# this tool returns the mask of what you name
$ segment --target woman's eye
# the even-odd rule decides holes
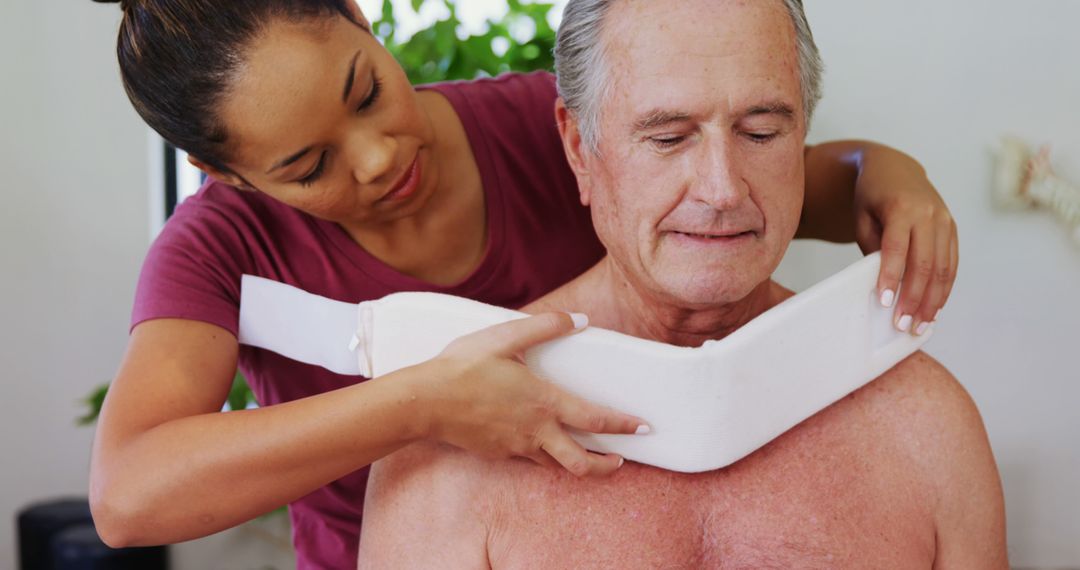
[[[315,168],[312,172],[297,181],[304,187],[309,187],[316,182],[322,175],[325,169],[326,163],[326,153],[324,150]]]
[[[663,136],[659,137],[651,137],[650,140],[654,145],[662,149],[666,149],[674,147],[682,142],[687,138],[684,136]]]
[[[377,78],[373,78],[372,86],[368,95],[360,104],[357,109],[358,113],[372,106],[377,100],[381,91],[381,81]]]

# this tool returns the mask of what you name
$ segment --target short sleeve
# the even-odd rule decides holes
[[[131,324],[131,329],[144,321],[161,318],[182,318],[210,323],[237,334],[240,296],[240,280],[251,257],[244,244],[241,233],[226,213],[193,197],[179,207],[152,245],[143,264],[137,286]]]

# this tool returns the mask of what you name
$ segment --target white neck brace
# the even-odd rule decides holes
[[[653,426],[650,435],[600,435],[575,432],[575,439],[592,451],[618,454],[635,461],[680,472],[699,472],[721,468],[737,461],[847,394],[869,382],[921,347],[931,334],[916,337],[894,330],[890,310],[879,306],[874,290],[881,258],[876,253],[769,310],[720,341],[708,341],[699,348],[677,347],[594,327],[532,349],[525,356],[532,372],[590,401],[642,417]],[[239,341],[347,375],[380,376],[434,358],[455,338],[526,314],[462,298],[431,293],[399,293],[357,305],[329,300],[271,280],[243,275]]]

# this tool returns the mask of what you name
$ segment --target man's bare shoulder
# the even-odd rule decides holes
[[[930,493],[937,547],[935,567],[1008,568],[1005,548],[1004,503],[1000,480],[990,445],[980,413],[967,391],[945,367],[924,353],[919,352],[906,359],[855,395],[864,399],[868,417],[878,418],[884,431],[877,432],[880,441],[891,440],[912,468],[908,475],[923,479]]]
[[[487,521],[493,495],[484,491],[484,470],[488,462],[446,445],[420,442],[393,453],[372,466],[366,495],[359,564],[359,568],[417,567],[487,568]]]
[[[984,425],[978,409],[968,392],[946,368],[932,357],[920,351],[902,361],[871,383],[846,398],[841,405],[857,409],[859,419],[851,427],[864,430],[867,435],[891,448],[916,470],[912,473],[919,475],[940,497],[949,494],[948,485],[960,474],[955,472],[965,466],[992,461]]]
[[[964,387],[943,365],[922,351],[908,357],[865,387],[848,397],[862,402],[876,419],[895,429],[898,441],[909,441],[924,451],[935,443],[925,438],[932,437],[937,445],[946,442],[933,434],[956,434],[974,429],[982,430],[982,421],[975,404]]]
[[[399,497],[407,501],[419,495],[432,499],[438,498],[440,504],[452,503],[455,511],[474,516],[483,506],[482,479],[492,463],[448,445],[428,442],[419,442],[411,445],[382,459],[372,466],[369,481],[368,496]]]

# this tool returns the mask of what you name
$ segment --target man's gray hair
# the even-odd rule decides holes
[[[600,105],[607,98],[610,82],[604,59],[605,46],[601,40],[604,18],[616,0],[570,0],[566,7],[558,30],[556,46],[554,51],[558,90],[567,107],[576,117],[583,142],[588,149],[596,153],[598,142],[598,126]],[[823,71],[823,64],[803,9],[802,0],[782,0],[790,15],[796,32],[799,71],[806,122],[809,127],[814,110],[822,94],[821,79]]]

